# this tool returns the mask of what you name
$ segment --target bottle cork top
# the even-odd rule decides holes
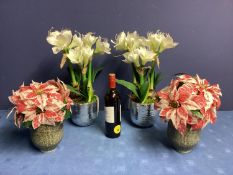
[[[109,81],[109,88],[113,89],[116,88],[116,77],[114,73],[110,73],[108,77]]]

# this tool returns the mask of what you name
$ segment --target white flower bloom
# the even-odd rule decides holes
[[[92,47],[93,45],[96,41],[98,37],[96,37],[92,34],[94,33],[89,32],[88,33],[82,36],[82,40],[85,46],[87,46]]]
[[[94,51],[94,50],[90,48],[92,47],[77,47],[73,49],[70,49],[68,54],[67,55],[68,59],[72,62],[70,63],[77,64],[81,67],[87,67],[88,63],[93,60],[92,59],[92,58]]]
[[[161,32],[157,31],[156,33],[148,33],[147,36],[147,43],[150,49],[154,51],[154,52],[158,52],[159,50],[160,45],[162,41],[165,37],[164,36]]]
[[[83,42],[81,37],[79,37],[75,34],[72,39],[72,41],[70,45],[69,46],[70,50],[71,49],[75,47],[82,47],[83,46]]]
[[[132,33],[128,32],[127,35],[126,39],[125,40],[126,43],[125,44],[127,48],[127,50],[131,51],[136,49],[139,48],[139,47],[144,45],[144,38],[138,35],[139,34],[135,31]]]
[[[110,54],[111,48],[110,50],[110,45],[107,40],[101,41],[101,38],[99,37],[96,42],[96,46],[95,51],[96,54],[104,54],[105,53]]]
[[[158,31],[155,33],[148,33],[147,36],[147,43],[148,47],[156,53],[159,52],[157,53],[162,53],[164,50],[176,47],[179,44],[175,42],[174,42],[172,37],[168,34]]]
[[[83,65],[82,53],[80,48],[78,47],[77,47],[73,49],[70,49],[68,55],[67,53],[67,58],[72,62],[70,63],[76,64]]]
[[[83,63],[83,67],[86,67],[91,60],[92,62],[93,53],[94,55],[94,51],[95,50],[91,49],[91,47],[82,47],[82,55]]]
[[[116,50],[127,50],[126,45],[125,46],[126,42],[125,44],[126,36],[125,32],[121,32],[120,34],[116,35],[116,40],[115,38],[116,42],[115,43],[112,41],[115,45]]]
[[[148,62],[155,61],[155,56],[157,55],[153,52],[149,50],[144,47],[139,47],[141,48],[136,49],[134,52],[139,55],[140,59],[141,59],[141,63],[143,66]]]
[[[54,54],[56,54],[63,50],[69,46],[72,40],[72,32],[70,30],[64,29],[66,30],[61,30],[61,32],[57,31],[49,31],[47,38],[47,42],[55,47],[52,48]]]
[[[148,62],[155,61],[156,57],[156,54],[153,52],[143,47],[139,47],[141,48],[138,48],[130,52],[127,52],[122,55],[125,57],[125,60],[122,60],[126,63],[133,63],[136,67],[143,66]]]
[[[164,38],[161,43],[160,47],[159,51],[160,49],[160,53],[167,49],[173,48],[177,46],[179,44],[176,42],[174,42],[173,38],[168,34],[164,34],[165,37]]]
[[[125,60],[122,61],[129,64],[133,63],[136,67],[140,67],[139,59],[139,55],[137,53],[133,52],[127,52],[122,55],[125,57]]]
[[[145,46],[145,38],[138,35],[139,34],[135,31],[131,33],[129,32],[128,31],[127,35],[123,32],[122,32],[116,36],[116,41],[115,43],[113,42],[115,45],[116,50],[125,50],[132,51],[142,46]]]

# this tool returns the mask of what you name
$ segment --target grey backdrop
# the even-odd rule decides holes
[[[67,28],[84,33],[90,31],[108,38],[114,38],[115,34],[123,31],[132,31],[136,30],[145,35],[147,31],[155,31],[159,29],[165,32],[169,32],[180,45],[176,48],[172,49],[161,55],[161,70],[165,77],[164,81],[160,84],[159,88],[165,85],[169,82],[172,75],[178,72],[186,72],[192,74],[198,73],[200,76],[205,77],[212,83],[218,82],[221,86],[223,92],[222,105],[221,110],[233,110],[233,81],[232,77],[233,73],[233,0],[127,0],[19,0],[0,0],[0,109],[6,109],[10,107],[7,97],[11,94],[11,89],[17,89],[19,85],[24,81],[27,85],[31,80],[40,81],[44,81],[58,77],[68,83],[69,80],[66,68],[60,71],[59,66],[61,55],[52,55],[51,47],[46,41],[47,32],[53,25],[56,29]],[[95,84],[96,93],[100,96],[102,106],[103,104],[103,94],[105,93],[107,85],[107,74],[110,72],[116,72],[118,78],[124,78],[128,80],[131,78],[131,72],[129,66],[121,62],[121,58],[115,58],[112,56],[104,56],[95,58],[94,63],[97,66],[104,64],[105,68],[103,72],[97,80]],[[122,101],[126,104],[128,91],[121,87],[118,87],[122,94]]]

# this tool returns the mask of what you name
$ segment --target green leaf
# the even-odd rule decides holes
[[[149,90],[149,81],[145,81],[140,88],[140,99],[141,103],[144,103],[147,98]]]
[[[64,118],[65,119],[66,119],[70,118],[71,114],[72,114],[70,110],[66,110],[66,112]]]
[[[95,80],[99,75],[102,71],[104,67],[102,66],[100,67],[99,68],[95,70],[93,68],[93,71],[92,82],[96,81]]]
[[[77,66],[75,70],[75,74],[76,80],[78,83],[81,81],[81,75],[82,73],[80,67]]]
[[[87,86],[87,81],[88,83],[87,79],[82,81],[82,85],[80,91],[81,94],[83,94],[83,96],[85,100],[85,102],[88,97]]]
[[[94,94],[93,85],[92,86],[93,80],[93,69],[92,62],[90,62],[88,66],[88,74],[87,89],[87,95],[88,101],[86,102],[91,102],[92,99]]]
[[[32,127],[32,121],[26,121],[28,122],[23,122],[22,125],[23,127],[28,128]]]
[[[146,77],[150,76],[150,75],[152,71],[151,67],[148,67],[144,68],[144,77]]]
[[[79,96],[85,96],[83,94],[76,90],[73,86],[67,85],[66,85],[71,92]]]
[[[140,78],[136,69],[134,65],[135,64],[131,64],[133,75],[135,85],[136,84],[138,84],[140,80]]]
[[[154,69],[151,69],[149,76],[150,85],[150,89],[154,89],[155,87],[155,73]]]
[[[116,82],[121,85],[125,87],[131,91],[138,99],[139,97],[137,90],[137,86],[130,82],[123,80],[121,80],[117,79]]]
[[[197,117],[201,119],[203,119],[203,115],[201,114],[200,110],[191,110],[192,114]]]
[[[159,73],[156,74],[154,78],[154,90],[156,87],[162,80],[163,79],[161,75],[162,75],[160,71]]]

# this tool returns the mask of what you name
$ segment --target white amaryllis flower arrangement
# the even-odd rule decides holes
[[[68,86],[74,95],[75,101],[80,102],[86,102],[90,103],[96,100],[96,96],[95,96],[93,87],[93,83],[97,75],[101,72],[102,68],[94,70],[92,63],[92,60],[95,55],[106,54],[110,54],[110,45],[107,40],[100,37],[100,36],[96,37],[93,33],[90,32],[86,34],[72,34],[71,30],[66,29],[59,31],[48,31],[47,42],[53,46],[52,50],[54,54],[61,52],[63,54],[60,66],[61,69],[65,65],[63,64],[68,63],[69,72],[71,77],[71,85],[73,86]]]
[[[116,35],[115,41],[111,41],[115,44],[116,51],[117,50],[123,51],[124,62],[131,65],[133,74],[133,82],[128,82],[124,80],[117,80],[117,83],[122,85],[129,89],[132,93],[132,99],[137,102],[144,104],[153,103],[154,101],[154,97],[156,86],[160,80],[160,73],[155,73],[156,64],[159,68],[160,61],[159,60],[159,55],[164,51],[168,49],[176,47],[179,43],[174,42],[172,37],[168,34],[158,31],[155,33],[148,33],[146,37],[140,36],[136,31],[132,33],[128,32],[129,33],[122,32]]]
[[[198,75],[192,76],[185,74],[181,74],[176,77],[176,79],[172,80],[169,86],[165,87],[157,93],[158,97],[157,96],[158,101],[155,103],[155,107],[160,110],[160,117],[168,122],[170,120],[175,128],[183,135],[187,129],[187,128],[193,130],[198,130],[203,128],[209,123],[214,123],[217,117],[216,114],[216,110],[220,107],[221,103],[220,96],[222,96],[221,90],[218,84],[211,85],[206,79],[201,79]]]

